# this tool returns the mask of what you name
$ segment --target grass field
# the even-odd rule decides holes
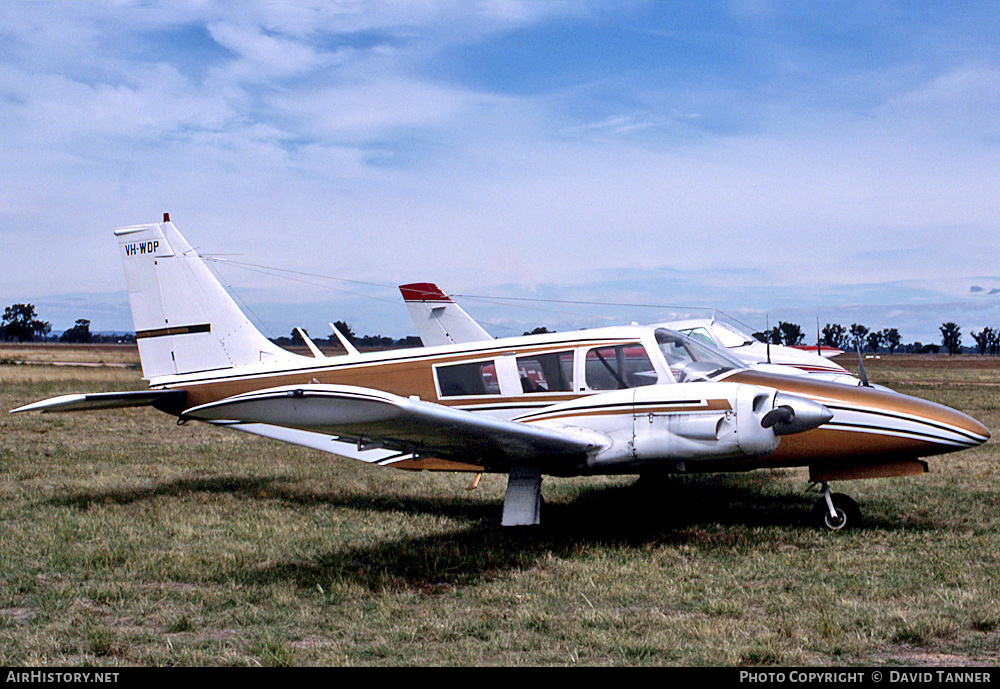
[[[1000,472],[996,442],[931,461],[931,473],[920,477],[838,483],[836,489],[855,497],[867,518],[866,528],[848,533],[818,532],[807,523],[814,500],[804,469],[675,478],[653,497],[635,490],[629,478],[546,479],[543,488],[547,506],[545,531],[529,539],[500,532],[498,524],[506,478],[488,475],[473,492],[467,475],[399,472],[198,424],[176,425],[172,418],[149,410],[10,416],[7,409],[60,393],[142,388],[134,348],[0,347],[0,666],[222,665],[838,665],[999,665],[1000,659]],[[961,409],[996,430],[1000,419],[1000,362],[986,357],[896,356],[864,362],[871,380]]]

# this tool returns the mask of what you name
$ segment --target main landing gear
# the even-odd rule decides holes
[[[812,514],[814,523],[820,528],[824,528],[835,531],[843,531],[859,527],[862,520],[860,509],[854,500],[845,494],[832,493],[828,483],[823,482],[821,488],[822,496],[814,508]]]

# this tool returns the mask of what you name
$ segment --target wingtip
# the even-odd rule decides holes
[[[70,394],[31,403],[9,410],[10,414],[38,411],[45,412],[58,407],[79,402],[85,399],[85,395],[81,394]]]

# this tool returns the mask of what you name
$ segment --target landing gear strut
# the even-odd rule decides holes
[[[845,494],[832,493],[828,483],[824,482],[821,489],[822,497],[817,503],[813,510],[813,520],[819,527],[835,531],[842,531],[855,528],[861,524],[861,513],[855,501]]]

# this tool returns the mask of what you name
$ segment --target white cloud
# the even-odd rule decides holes
[[[275,78],[287,78],[330,67],[344,60],[348,50],[330,52],[319,50],[308,43],[283,36],[266,33],[261,26],[239,24],[228,22],[219,22],[209,26],[209,31],[215,42],[239,55],[239,60],[227,68],[232,76],[240,81],[267,82]]]

